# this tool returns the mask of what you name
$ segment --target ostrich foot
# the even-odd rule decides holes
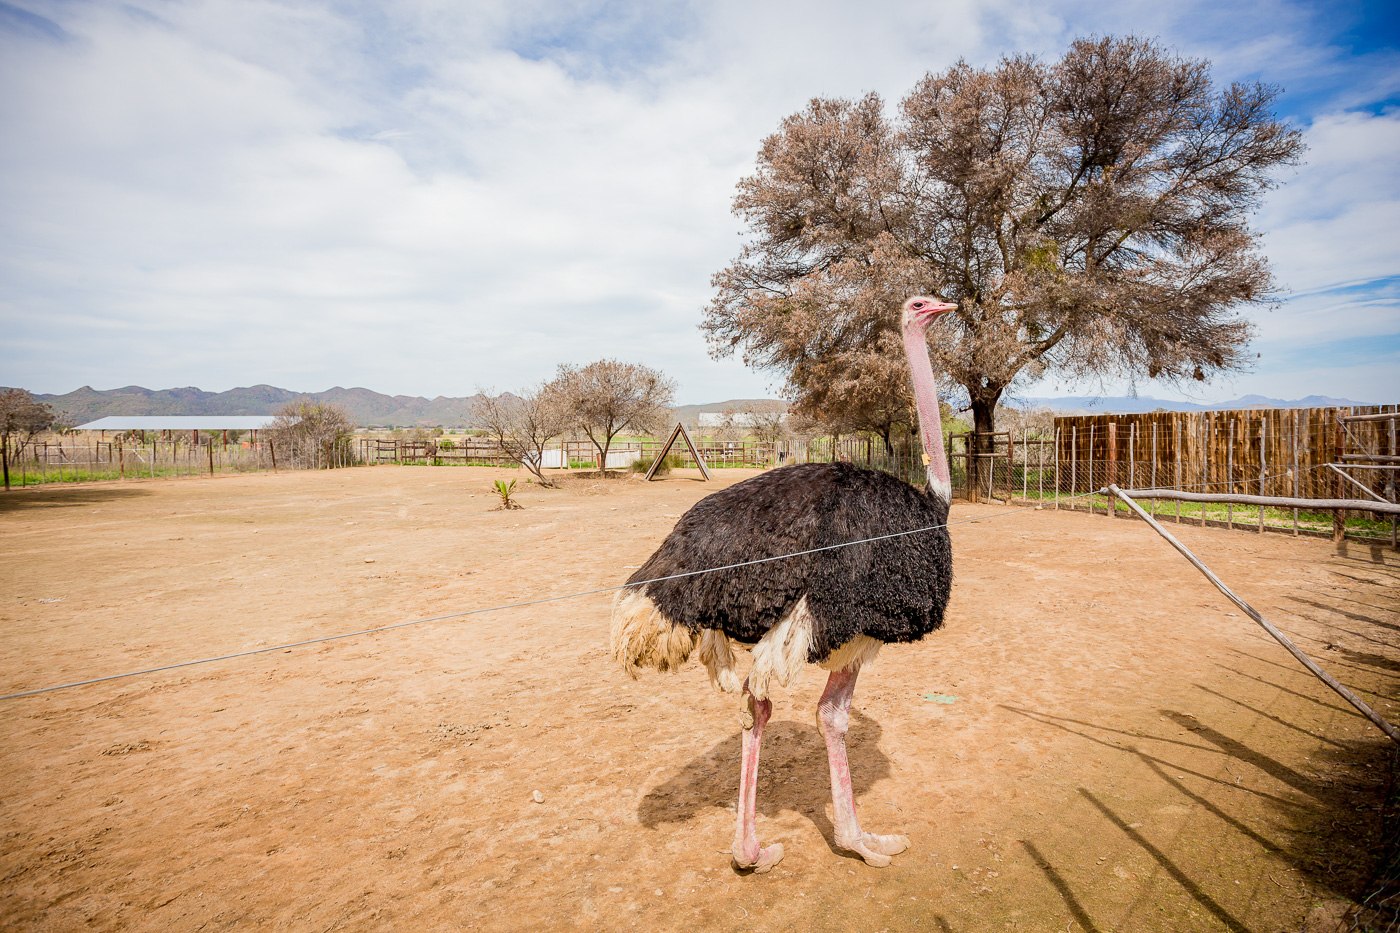
[[[891,857],[905,851],[909,846],[909,838],[903,835],[882,835],[864,831],[852,839],[836,839],[837,847],[860,855],[869,866],[880,868],[887,867],[891,862]]]
[[[752,852],[748,852],[742,845],[736,844],[732,850],[733,859],[736,867],[745,870],[750,870],[755,873],[766,873],[783,858],[784,852],[783,847],[779,842],[769,846],[763,847],[754,846]]]

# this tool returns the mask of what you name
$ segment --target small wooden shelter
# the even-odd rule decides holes
[[[707,466],[691,438],[683,423],[678,422],[675,428],[660,449],[646,475],[645,480],[650,481],[658,471],[677,439],[683,439],[691,455],[695,461],[704,479],[709,480],[710,476]]]

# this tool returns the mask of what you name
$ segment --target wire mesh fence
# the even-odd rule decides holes
[[[355,465],[360,462],[350,442],[315,442],[298,439],[278,439],[266,436],[230,440],[214,433],[195,437],[165,433],[143,437],[126,437],[110,440],[79,436],[56,436],[28,443],[22,450],[8,452],[9,485],[24,486],[149,478],[167,478],[286,469],[325,469]]]

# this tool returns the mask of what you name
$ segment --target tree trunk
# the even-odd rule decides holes
[[[970,390],[970,398],[973,417],[973,435],[968,446],[967,481],[968,497],[970,501],[977,501],[981,491],[985,491],[992,466],[992,458],[988,455],[994,452],[995,410],[1003,388],[987,386]]]
[[[3,473],[4,487],[7,492],[11,489],[8,452],[8,438],[4,438],[0,445],[0,460],[3,460]]]
[[[887,457],[893,457],[895,452],[892,439],[893,425],[887,424],[882,427],[880,433],[884,446]]]

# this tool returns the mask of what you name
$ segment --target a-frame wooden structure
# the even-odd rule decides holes
[[[682,422],[678,422],[675,428],[656,456],[644,479],[650,481],[658,471],[678,438],[682,438],[695,461],[704,479],[709,481],[710,475],[707,467]]]

